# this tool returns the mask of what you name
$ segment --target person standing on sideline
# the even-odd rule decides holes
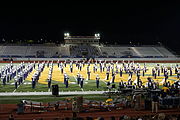
[[[159,102],[158,94],[156,94],[152,96],[152,112],[154,112],[154,110],[157,114],[158,108],[158,100]]]

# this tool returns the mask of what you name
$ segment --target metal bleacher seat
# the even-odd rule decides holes
[[[167,58],[167,56],[171,57],[175,57],[175,55],[174,55],[167,49],[163,47],[155,47],[155,49],[156,49],[162,54],[164,55],[162,56],[166,56]]]
[[[162,56],[162,54],[160,54],[156,49],[155,51],[154,47],[135,47],[136,50],[143,56]]]
[[[4,52],[0,53],[2,55],[17,56],[24,56],[26,52],[27,48],[27,46],[5,46],[3,47],[3,51]]]

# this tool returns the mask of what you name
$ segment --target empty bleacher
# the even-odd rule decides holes
[[[130,48],[132,47],[100,47],[101,51],[101,55],[104,56],[115,56],[119,57],[126,56],[137,56],[136,52],[135,52]]]
[[[104,56],[109,56],[124,57],[129,57],[127,56],[136,57],[170,57],[171,56],[175,57],[175,55],[173,55],[170,51],[163,47],[146,46],[138,47],[119,47],[115,46],[117,47],[100,47],[101,51],[101,55]]]
[[[3,57],[7,57],[5,56],[10,57],[8,56],[13,57],[19,57],[17,56],[22,57],[37,57],[37,53],[40,53],[44,55],[40,57],[47,57],[60,56],[64,55],[65,56],[69,56],[69,48],[66,46],[0,46],[0,56]]]
[[[106,57],[127,58],[129,57],[134,58],[140,57],[147,58],[151,57],[153,58],[172,57],[176,57],[176,56],[163,46],[143,46],[139,47],[121,46],[110,46],[86,45],[73,45],[47,46],[40,45],[24,46],[13,46],[7,45],[5,46],[0,46],[0,56],[3,57],[36,57],[55,58],[64,57],[62,58],[69,57]]]
[[[167,49],[163,47],[155,47],[155,49],[159,51],[163,56],[170,57],[177,57],[173,54]]]
[[[140,53],[141,57],[152,56],[163,56],[160,52],[156,51],[157,50],[153,48],[155,47],[133,47]]]

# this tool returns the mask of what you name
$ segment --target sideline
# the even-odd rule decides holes
[[[15,93],[9,92],[2,92],[1,94],[0,92],[0,96],[21,96],[22,95],[23,96],[36,95],[40,96],[38,95],[52,95],[52,92],[13,92]],[[80,95],[95,94],[103,94],[104,92],[108,92],[106,91],[71,91],[73,92],[69,91],[71,92],[59,92],[59,95]]]

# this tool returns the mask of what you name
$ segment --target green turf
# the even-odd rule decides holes
[[[20,87],[15,91],[18,92],[28,92],[26,91],[31,92],[36,92],[34,91],[38,92],[42,92],[40,91],[47,92],[48,90],[47,85],[39,84],[38,83],[35,89],[32,89],[32,85],[20,85]]]
[[[1,85],[0,83],[0,92],[13,92],[15,88],[15,86],[13,85]]]

